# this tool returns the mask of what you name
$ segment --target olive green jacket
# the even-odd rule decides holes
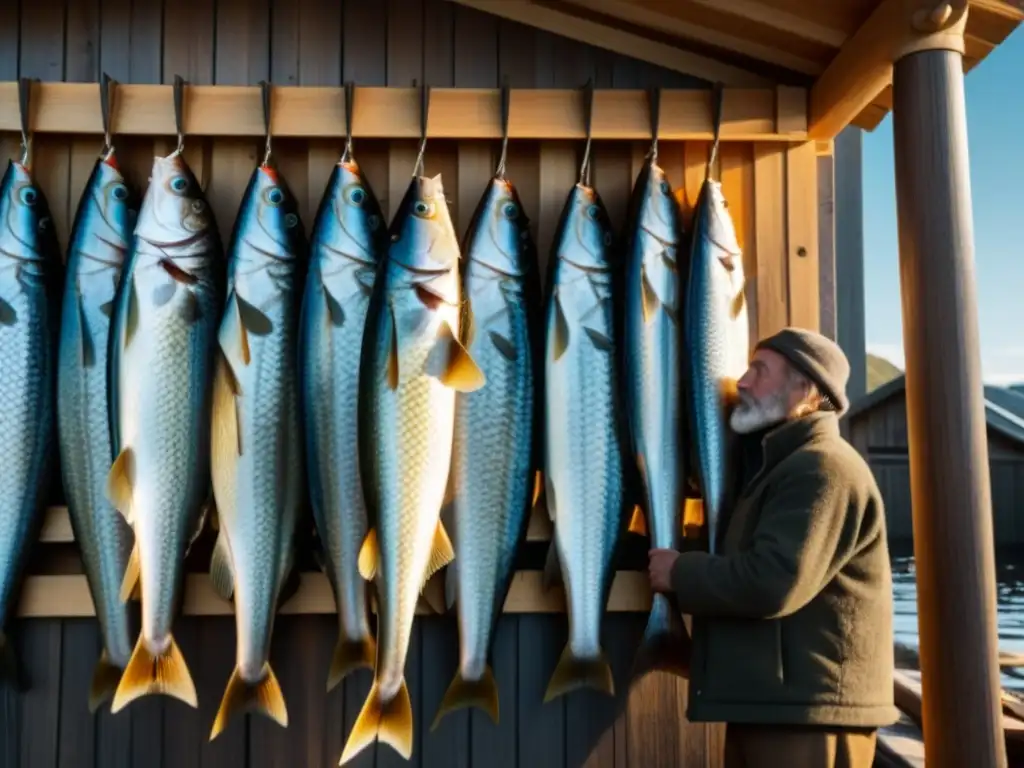
[[[696,551],[681,554],[672,571],[672,583],[682,612],[694,615],[688,716],[691,721],[871,727],[887,725],[899,719],[893,698],[892,581],[882,500],[872,473],[863,458],[840,435],[836,414],[820,411],[771,430],[763,440],[764,464],[739,495],[722,533],[718,556]]]

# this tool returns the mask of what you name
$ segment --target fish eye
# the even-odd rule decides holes
[[[434,209],[434,205],[421,200],[415,203],[413,209],[415,215],[421,218],[428,218],[433,215]]]
[[[264,196],[265,200],[270,204],[274,206],[280,205],[284,200],[284,192],[278,187],[271,187],[265,191]]]
[[[287,228],[294,228],[298,223],[298,216],[294,213],[287,213],[284,219]]]
[[[20,192],[20,199],[23,204],[31,207],[35,205],[38,199],[38,193],[32,186],[24,186]]]
[[[128,195],[128,191],[124,184],[115,184],[111,190],[111,195],[114,200],[119,201],[123,201],[127,199]]]
[[[176,176],[171,180],[169,185],[171,190],[176,193],[181,194],[187,190],[189,185],[187,179],[183,176]]]
[[[205,209],[205,205],[203,201],[198,199],[192,201],[191,206],[192,211],[197,214],[202,213]]]
[[[376,230],[380,225],[380,219],[375,213],[369,217],[368,222],[369,226],[371,230]]]
[[[502,212],[507,219],[512,220],[516,219],[518,215],[518,206],[514,203],[510,202],[503,205]]]
[[[600,208],[596,205],[592,204],[586,208],[586,215],[591,219],[597,221],[600,217]]]
[[[358,186],[355,186],[346,193],[347,200],[352,204],[356,206],[361,206],[366,198],[366,193],[364,189]]]

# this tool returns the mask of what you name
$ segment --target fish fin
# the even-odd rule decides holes
[[[368,634],[361,639],[353,640],[341,637],[335,645],[328,677],[327,688],[328,693],[338,685],[352,672],[359,669],[373,669],[375,665],[377,649],[375,640],[372,635]]]
[[[141,600],[141,577],[139,546],[136,541],[132,548],[123,578],[120,593],[120,598],[122,602],[127,602],[131,599]]]
[[[464,707],[477,707],[488,714],[495,726],[499,723],[499,692],[495,676],[491,667],[487,665],[483,674],[479,680],[467,680],[457,671],[445,694],[430,730],[435,731],[445,715]]]
[[[83,368],[92,368],[95,364],[95,349],[92,338],[89,333],[87,319],[85,309],[81,295],[79,295],[78,306],[79,319],[81,343],[81,360]],[[4,324],[0,317],[0,325]],[[0,314],[2,314],[2,309],[0,309]]]
[[[114,307],[114,303],[112,300],[104,303],[99,306],[99,310],[108,318],[112,318]]]
[[[486,380],[484,375],[468,351],[455,336],[449,323],[444,321],[438,331],[438,337],[425,363],[425,370],[428,375],[436,377],[445,385],[460,392],[472,392],[481,388]]]
[[[214,740],[226,727],[232,715],[247,712],[254,712],[265,716],[286,728],[288,724],[288,715],[282,691],[269,662],[263,665],[264,676],[256,684],[251,684],[242,679],[237,668],[233,671],[226,688],[209,737],[210,741]]]
[[[446,303],[445,297],[427,284],[417,282],[414,286],[414,291],[417,298],[424,306],[433,311],[438,309],[442,304]]]
[[[211,430],[226,444],[234,443],[237,456],[243,455],[243,437],[241,404],[239,398],[241,387],[228,359],[228,354],[222,349],[216,356],[213,384],[213,406],[211,418]]]
[[[0,688],[5,684],[11,686],[18,691],[23,691],[25,687],[15,655],[14,644],[6,633],[0,631]]]
[[[135,474],[134,454],[130,447],[125,447],[116,458],[108,474],[106,486],[106,495],[111,504],[122,513],[129,525],[132,525],[131,505]]]
[[[561,585],[563,581],[562,576],[559,557],[554,539],[552,539],[547,552],[543,573],[542,582],[543,589],[546,591],[556,586]]]
[[[608,336],[601,332],[589,327],[585,327],[585,332],[596,349],[606,352],[611,352],[613,349],[613,344],[611,340]]]
[[[652,671],[663,671],[685,678],[689,675],[690,638],[679,612],[667,596],[663,594],[655,594],[652,599],[652,607],[643,637],[634,659],[633,668],[633,677],[637,679]]]
[[[326,285],[322,285],[322,289],[328,312],[327,313],[328,318],[332,326],[341,328],[343,326],[346,318],[343,307],[331,293]]]
[[[131,343],[137,331],[139,322],[139,304],[136,285],[132,276],[128,288],[128,300],[123,345],[123,349],[127,349]]]
[[[705,518],[703,504],[703,500],[696,498],[687,498],[684,504],[684,508],[682,518],[682,530],[684,538],[695,538],[699,536],[700,531],[704,524]]]
[[[667,304],[662,304],[662,308],[665,313],[668,317],[670,321],[673,325],[679,325],[679,316],[677,310],[673,307],[671,307]]]
[[[388,385],[392,391],[397,389],[399,382],[400,373],[399,362],[399,350],[397,320],[393,306],[390,306],[389,310],[391,317],[391,321],[388,327],[389,342],[388,347],[389,350],[386,369],[386,373]]]
[[[635,505],[628,528],[629,532],[643,536],[648,536],[648,531],[645,516],[640,506]]]
[[[542,470],[536,470],[534,478],[534,485],[531,500],[531,508],[537,508],[544,493],[544,480]]]
[[[170,259],[164,258],[158,262],[163,269],[172,279],[181,284],[190,286],[198,284],[199,278],[193,275],[180,267]]]
[[[13,306],[0,297],[0,325],[7,326],[11,326],[17,324],[17,313]]]
[[[423,585],[438,571],[455,560],[455,552],[451,541],[443,524],[439,521],[435,531],[432,549]]]
[[[343,765],[377,740],[388,745],[406,760],[411,757],[413,746],[413,715],[411,701],[406,682],[403,677],[398,693],[389,703],[382,701],[376,679],[352,728],[339,762],[339,766]]]
[[[197,709],[197,696],[195,687],[186,662],[172,635],[168,637],[169,643],[165,652],[159,656],[152,655],[145,645],[144,639],[141,633],[134,651],[122,675],[111,705],[111,713],[115,714],[133,701],[146,695],[161,694],[178,699],[192,707]]]
[[[744,308],[746,301],[745,290],[740,290],[733,299],[730,304],[730,313],[731,319],[736,319]]]
[[[643,315],[644,324],[650,324],[653,320],[661,302],[650,281],[645,267],[641,265],[642,316]]]
[[[370,528],[361,547],[358,558],[358,569],[361,576],[367,581],[372,581],[375,577],[377,571],[379,558],[379,550],[377,538],[377,533],[375,528]]]
[[[502,356],[513,362],[517,357],[517,350],[513,342],[504,336],[494,331],[490,331],[489,335],[492,342]]]
[[[232,291],[222,322],[218,331],[218,343],[228,362],[235,361],[249,366],[251,360],[251,351],[245,326],[241,319],[236,293]]]
[[[241,297],[236,292],[235,299],[237,305],[239,318],[246,331],[257,336],[267,336],[273,332],[273,321],[261,310]]]
[[[280,610],[298,591],[301,586],[302,579],[300,571],[294,567],[290,567],[282,583],[277,600],[277,609]]]
[[[122,672],[120,668],[110,662],[108,654],[104,648],[94,668],[89,693],[88,705],[90,713],[95,713],[103,703],[112,697],[118,685]]]
[[[554,299],[555,324],[552,354],[555,361],[559,360],[563,355],[567,349],[570,339],[569,325],[560,301],[559,295],[555,292]]]
[[[446,613],[446,590],[445,573],[436,573],[429,577],[425,582],[421,591],[421,597],[423,601],[430,609],[435,614],[442,615]]]
[[[581,658],[574,655],[571,647],[568,643],[564,649],[549,682],[544,698],[544,704],[575,689],[591,688],[614,697],[615,687],[613,674],[604,652],[600,650],[596,658]]]
[[[467,295],[464,302],[461,331],[462,331],[464,341],[467,348],[471,347],[475,338],[477,325],[475,316],[469,296]]]
[[[153,288],[151,295],[153,303],[158,307],[164,306],[171,301],[177,291],[177,283],[172,280],[160,284]]]
[[[232,560],[229,544],[223,530],[218,535],[211,557],[210,566],[210,580],[215,592],[224,600],[231,600],[233,596],[234,585],[233,580]]]
[[[458,562],[454,561],[447,567],[445,574],[445,606],[447,610],[451,610],[455,604],[457,598],[458,586],[457,582],[458,576]]]

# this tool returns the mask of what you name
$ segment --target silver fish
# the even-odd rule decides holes
[[[484,385],[484,376],[459,340],[459,249],[440,178],[413,177],[391,228],[392,244],[375,284],[367,317],[360,368],[358,443],[361,475],[370,528],[359,557],[360,574],[374,581],[377,595],[378,639],[374,681],[340,758],[345,763],[378,738],[407,759],[411,756],[413,732],[412,710],[405,678],[405,663],[418,596],[429,577],[453,559],[452,543],[439,518],[450,469],[456,391],[473,391]]]
[[[333,656],[326,689],[331,690],[353,669],[373,668],[377,647],[369,626],[366,597],[367,585],[358,572],[357,557],[367,532],[366,511],[360,479],[357,444],[359,365],[367,309],[379,263],[383,261],[388,247],[387,227],[377,199],[357,163],[348,156],[335,166],[315,220],[311,242],[310,266],[303,301],[299,351],[308,473],[314,519],[325,556],[324,566],[333,590],[338,611],[339,637]]]
[[[106,479],[113,457],[109,427],[107,383],[108,344],[116,290],[138,212],[138,201],[120,173],[113,148],[97,159],[78,206],[70,238],[58,362],[58,431],[64,487],[72,527],[79,547],[103,640],[103,651],[95,667],[89,697],[90,712],[112,696],[132,652],[136,629],[134,612],[118,596],[133,544],[132,532],[122,516],[105,497]]]
[[[692,462],[702,498],[710,551],[716,552],[719,525],[730,479],[728,410],[736,395],[736,383],[746,370],[749,358],[749,333],[742,254],[731,217],[719,182],[707,178],[701,188],[694,215],[687,297],[685,302],[684,331],[687,354],[686,366],[688,417],[695,453]]]
[[[53,470],[52,457],[55,446],[56,363],[60,316],[60,294],[64,273],[46,196],[36,184],[27,166],[10,161],[0,184],[0,373],[0,436],[0,475],[3,479],[3,490],[0,494],[0,677],[20,685],[10,641],[4,630],[16,609],[24,570],[40,524],[45,490]]]
[[[570,637],[547,688],[545,702],[584,685],[614,695],[614,679],[600,640],[602,621],[614,573],[613,563],[625,525],[627,502],[624,455],[627,426],[620,380],[620,329],[614,287],[620,279],[609,219],[601,198],[594,189],[577,183],[569,195],[563,211],[550,266],[545,363],[545,463],[546,501],[555,528],[545,575],[548,585],[561,578],[566,594]]]
[[[181,592],[184,558],[191,543],[201,529],[210,492],[209,451],[213,367],[219,321],[223,305],[224,271],[223,250],[212,213],[194,176],[178,152],[155,159],[117,295],[110,345],[110,390],[114,462],[107,479],[107,496],[135,531],[135,543],[122,587],[122,600],[140,587],[142,606],[142,631],[113,698],[111,710],[114,714],[136,698],[150,694],[166,694],[196,707],[196,692],[191,676],[171,631]]]
[[[498,688],[490,663],[491,646],[514,573],[516,554],[526,534],[538,465],[537,441],[539,407],[537,394],[542,347],[540,286],[536,251],[517,192],[510,182],[497,176],[491,180],[477,208],[467,235],[463,276],[464,318],[463,336],[469,352],[485,374],[488,384],[477,392],[457,395],[452,470],[451,522],[445,521],[454,534],[455,559],[445,571],[448,605],[457,604],[460,644],[459,669],[443,700],[433,727],[449,712],[464,706],[478,706],[498,721]]]
[[[220,531],[210,561],[211,582],[220,596],[234,600],[237,639],[236,662],[210,735],[211,740],[224,730],[231,715],[249,708],[287,727],[288,715],[283,695],[269,660],[275,613],[286,596],[286,582],[298,578],[293,569],[296,526],[306,494],[299,415],[296,346],[308,247],[294,196],[274,166],[263,164],[254,170],[240,206],[227,258],[227,302],[218,337],[220,351],[215,362],[210,444],[212,482]]]

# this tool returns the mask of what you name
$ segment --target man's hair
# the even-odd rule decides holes
[[[787,364],[789,381],[792,385],[805,388],[806,393],[800,402],[795,406],[793,416],[800,417],[818,411],[830,411],[835,409],[831,401],[810,378],[791,364]]]

